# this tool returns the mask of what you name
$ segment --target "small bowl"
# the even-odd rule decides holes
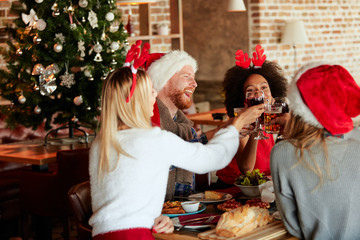
[[[240,188],[241,192],[246,196],[251,197],[256,197],[260,196],[260,191],[258,186],[249,186],[239,185],[235,185]]]
[[[198,211],[200,203],[199,201],[187,201],[185,202],[181,202],[181,205],[183,209],[187,212],[193,212]]]

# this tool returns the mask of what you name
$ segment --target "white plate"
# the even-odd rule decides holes
[[[213,225],[188,225],[184,226],[184,230],[185,228],[192,229],[198,229],[211,227]],[[179,227],[183,226],[179,223],[179,218],[177,217],[172,218],[171,220],[173,223],[174,227]]]
[[[196,214],[203,212],[206,208],[205,204],[200,204],[199,209],[198,211],[191,212],[180,214],[161,214],[169,217],[171,217],[169,218],[175,217],[187,215],[191,215]]]
[[[196,193],[198,194],[193,194],[188,196],[188,199],[194,201],[200,201],[202,203],[218,203],[226,201],[231,199],[234,197],[231,194],[225,193],[222,199],[218,200],[212,199],[205,199],[205,193]]]

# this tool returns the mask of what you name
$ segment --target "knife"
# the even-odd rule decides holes
[[[194,222],[202,220],[207,219],[211,216],[216,216],[214,217],[219,216],[221,215],[219,214],[215,215],[211,215],[203,217],[196,218],[183,221],[179,222],[181,225],[184,223]]]

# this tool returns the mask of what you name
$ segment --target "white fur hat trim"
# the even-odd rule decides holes
[[[164,87],[169,79],[177,72],[181,70],[184,66],[188,65],[192,67],[195,74],[198,68],[196,60],[187,53],[185,51],[173,50],[163,56],[159,59],[153,62],[148,68],[147,72],[153,83],[156,90],[159,91]]]
[[[300,117],[307,123],[314,126],[319,128],[323,128],[322,124],[318,121],[311,111],[304,102],[296,84],[298,79],[307,71],[313,68],[315,68],[322,65],[335,65],[330,63],[322,62],[314,62],[306,65],[305,65],[298,70],[295,76],[291,82],[288,89],[287,96],[289,100],[289,107],[293,113],[295,115]]]

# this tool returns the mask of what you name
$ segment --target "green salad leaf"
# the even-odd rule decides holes
[[[248,171],[245,175],[241,175],[235,180],[235,184],[239,185],[250,186],[255,186],[260,185],[268,181],[269,180],[265,175],[264,173],[260,172],[260,170],[259,169],[255,169],[252,171]]]

